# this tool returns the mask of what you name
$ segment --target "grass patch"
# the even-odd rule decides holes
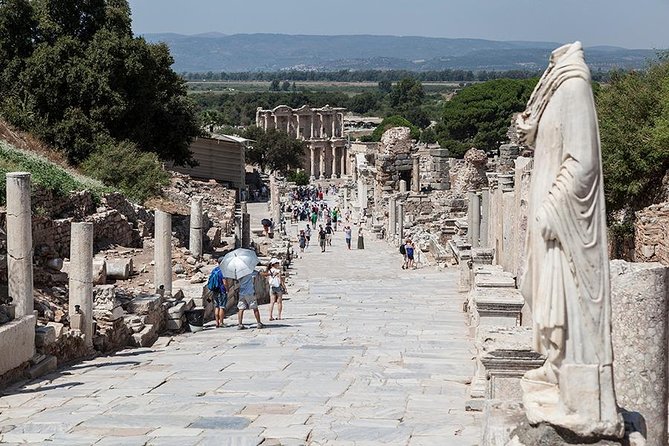
[[[6,182],[4,178],[7,173],[20,171],[31,173],[31,185],[33,189],[37,187],[48,190],[59,196],[67,196],[73,192],[84,190],[89,190],[97,197],[112,190],[98,182],[75,173],[55,164],[40,156],[25,152],[10,145],[4,141],[0,141],[0,176],[0,205],[6,205]]]

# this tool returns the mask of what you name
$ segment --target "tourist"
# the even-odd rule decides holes
[[[306,240],[306,248],[308,248],[310,243],[311,232],[311,228],[310,225],[307,224],[305,229],[304,232]]]
[[[350,226],[350,225],[347,224],[344,228],[345,239],[346,243],[348,249],[351,250],[351,246],[352,230]]]
[[[399,249],[399,253],[401,254],[403,258],[402,269],[406,269],[407,263],[406,247],[406,243],[408,240],[405,241],[405,242],[401,242]]]
[[[273,316],[273,311],[275,303],[277,304],[278,314],[277,320],[282,320],[282,312],[283,306],[282,301],[282,297],[286,292],[286,288],[284,278],[282,273],[280,260],[276,258],[272,258],[269,263],[267,270],[264,274],[268,278],[270,289],[270,296],[269,319],[271,321],[275,320]]]
[[[304,230],[300,230],[299,236],[298,239],[299,242],[300,252],[304,252],[304,250],[306,246],[306,239],[305,232]]]
[[[312,209],[311,220],[312,225],[315,229],[318,218],[318,214],[316,210],[314,209],[313,211]]]
[[[240,278],[239,283],[240,287],[239,292],[239,298],[237,306],[238,310],[238,329],[242,330],[247,328],[243,325],[243,315],[245,310],[250,309],[253,311],[257,324],[257,329],[261,329],[265,326],[261,322],[260,317],[260,313],[258,309],[257,298],[255,294],[255,289],[254,282],[255,278],[258,274],[256,270],[254,272]]]
[[[326,232],[322,225],[320,225],[319,228],[319,242],[322,252],[325,252],[326,246]]]
[[[214,310],[216,326],[217,328],[224,327],[225,310],[227,305],[227,298],[228,300],[227,290],[230,284],[227,278],[224,278],[220,266],[216,266],[211,272],[207,283],[207,287],[212,293],[212,297],[215,308]]]
[[[325,228],[327,245],[330,246],[332,246],[332,239],[333,231],[331,223],[328,222]]]
[[[360,227],[358,233],[357,249],[362,250],[360,249],[364,249],[364,242],[363,229],[364,228]]]
[[[332,218],[333,230],[336,231],[337,231],[338,213],[338,208],[334,208],[332,212]]]
[[[412,242],[411,239],[407,239],[405,246],[406,256],[406,269],[415,269],[414,258],[414,253],[415,247]]]

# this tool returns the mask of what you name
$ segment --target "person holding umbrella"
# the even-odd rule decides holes
[[[258,307],[254,283],[255,277],[259,274],[254,270],[259,261],[255,252],[249,249],[239,248],[225,255],[219,264],[224,277],[231,278],[238,280],[240,285],[239,294],[239,298],[237,306],[238,310],[238,329],[242,330],[246,328],[243,323],[243,315],[245,310],[252,309],[257,323],[257,329],[265,328],[260,319],[260,313]]]

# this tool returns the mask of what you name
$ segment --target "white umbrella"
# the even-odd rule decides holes
[[[224,277],[229,278],[238,279],[250,274],[255,270],[255,266],[260,262],[254,250],[239,248],[226,254],[220,262],[220,267]]]

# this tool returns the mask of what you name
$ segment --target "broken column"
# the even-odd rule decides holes
[[[667,407],[668,402],[667,375],[668,360],[667,355],[667,316],[669,308],[667,304],[667,291],[669,277],[667,268],[659,263],[630,263],[620,260],[612,260],[611,265],[611,288],[613,363],[615,391],[619,406],[626,411],[638,415],[630,420],[640,425],[639,414],[644,421],[645,426],[637,425],[635,430],[646,431],[646,445],[667,445]]]
[[[156,209],[155,214],[155,241],[154,246],[155,276],[155,286],[158,293],[162,292],[164,296],[171,296],[172,290],[172,268],[171,245],[172,229],[171,218],[171,214]]]
[[[472,248],[478,248],[480,245],[479,239],[480,241],[480,197],[478,193],[474,193],[472,197],[472,204],[471,208],[472,212],[472,224],[471,228],[472,238]]]
[[[388,220],[387,239],[392,242],[394,242],[395,235],[396,229],[396,206],[397,200],[394,196],[389,198],[388,209]]]
[[[467,228],[466,237],[469,244],[473,246],[473,220],[474,208],[473,210],[475,193],[474,191],[468,191],[468,198],[467,221]]]
[[[203,251],[202,243],[203,243],[203,196],[194,196],[191,201],[190,231],[189,244],[189,249],[193,257],[198,259],[202,257]]]
[[[399,192],[402,193],[406,193],[407,189],[406,181],[404,180],[400,180],[399,183]]]
[[[8,292],[15,305],[15,314],[17,319],[26,316],[32,316],[34,307],[33,298],[32,235],[31,201],[30,188],[31,174],[26,172],[14,172],[6,174],[7,229]]]
[[[397,231],[399,242],[399,243],[403,243],[404,241],[404,203],[398,203],[397,208]]]
[[[416,193],[420,193],[420,157],[417,155],[412,157],[413,164],[412,167],[412,177],[411,188],[412,192]]]
[[[93,247],[94,231],[93,223],[83,222],[71,223],[71,230],[69,284],[69,309],[71,328],[79,330],[84,336],[85,345],[93,347]]]

